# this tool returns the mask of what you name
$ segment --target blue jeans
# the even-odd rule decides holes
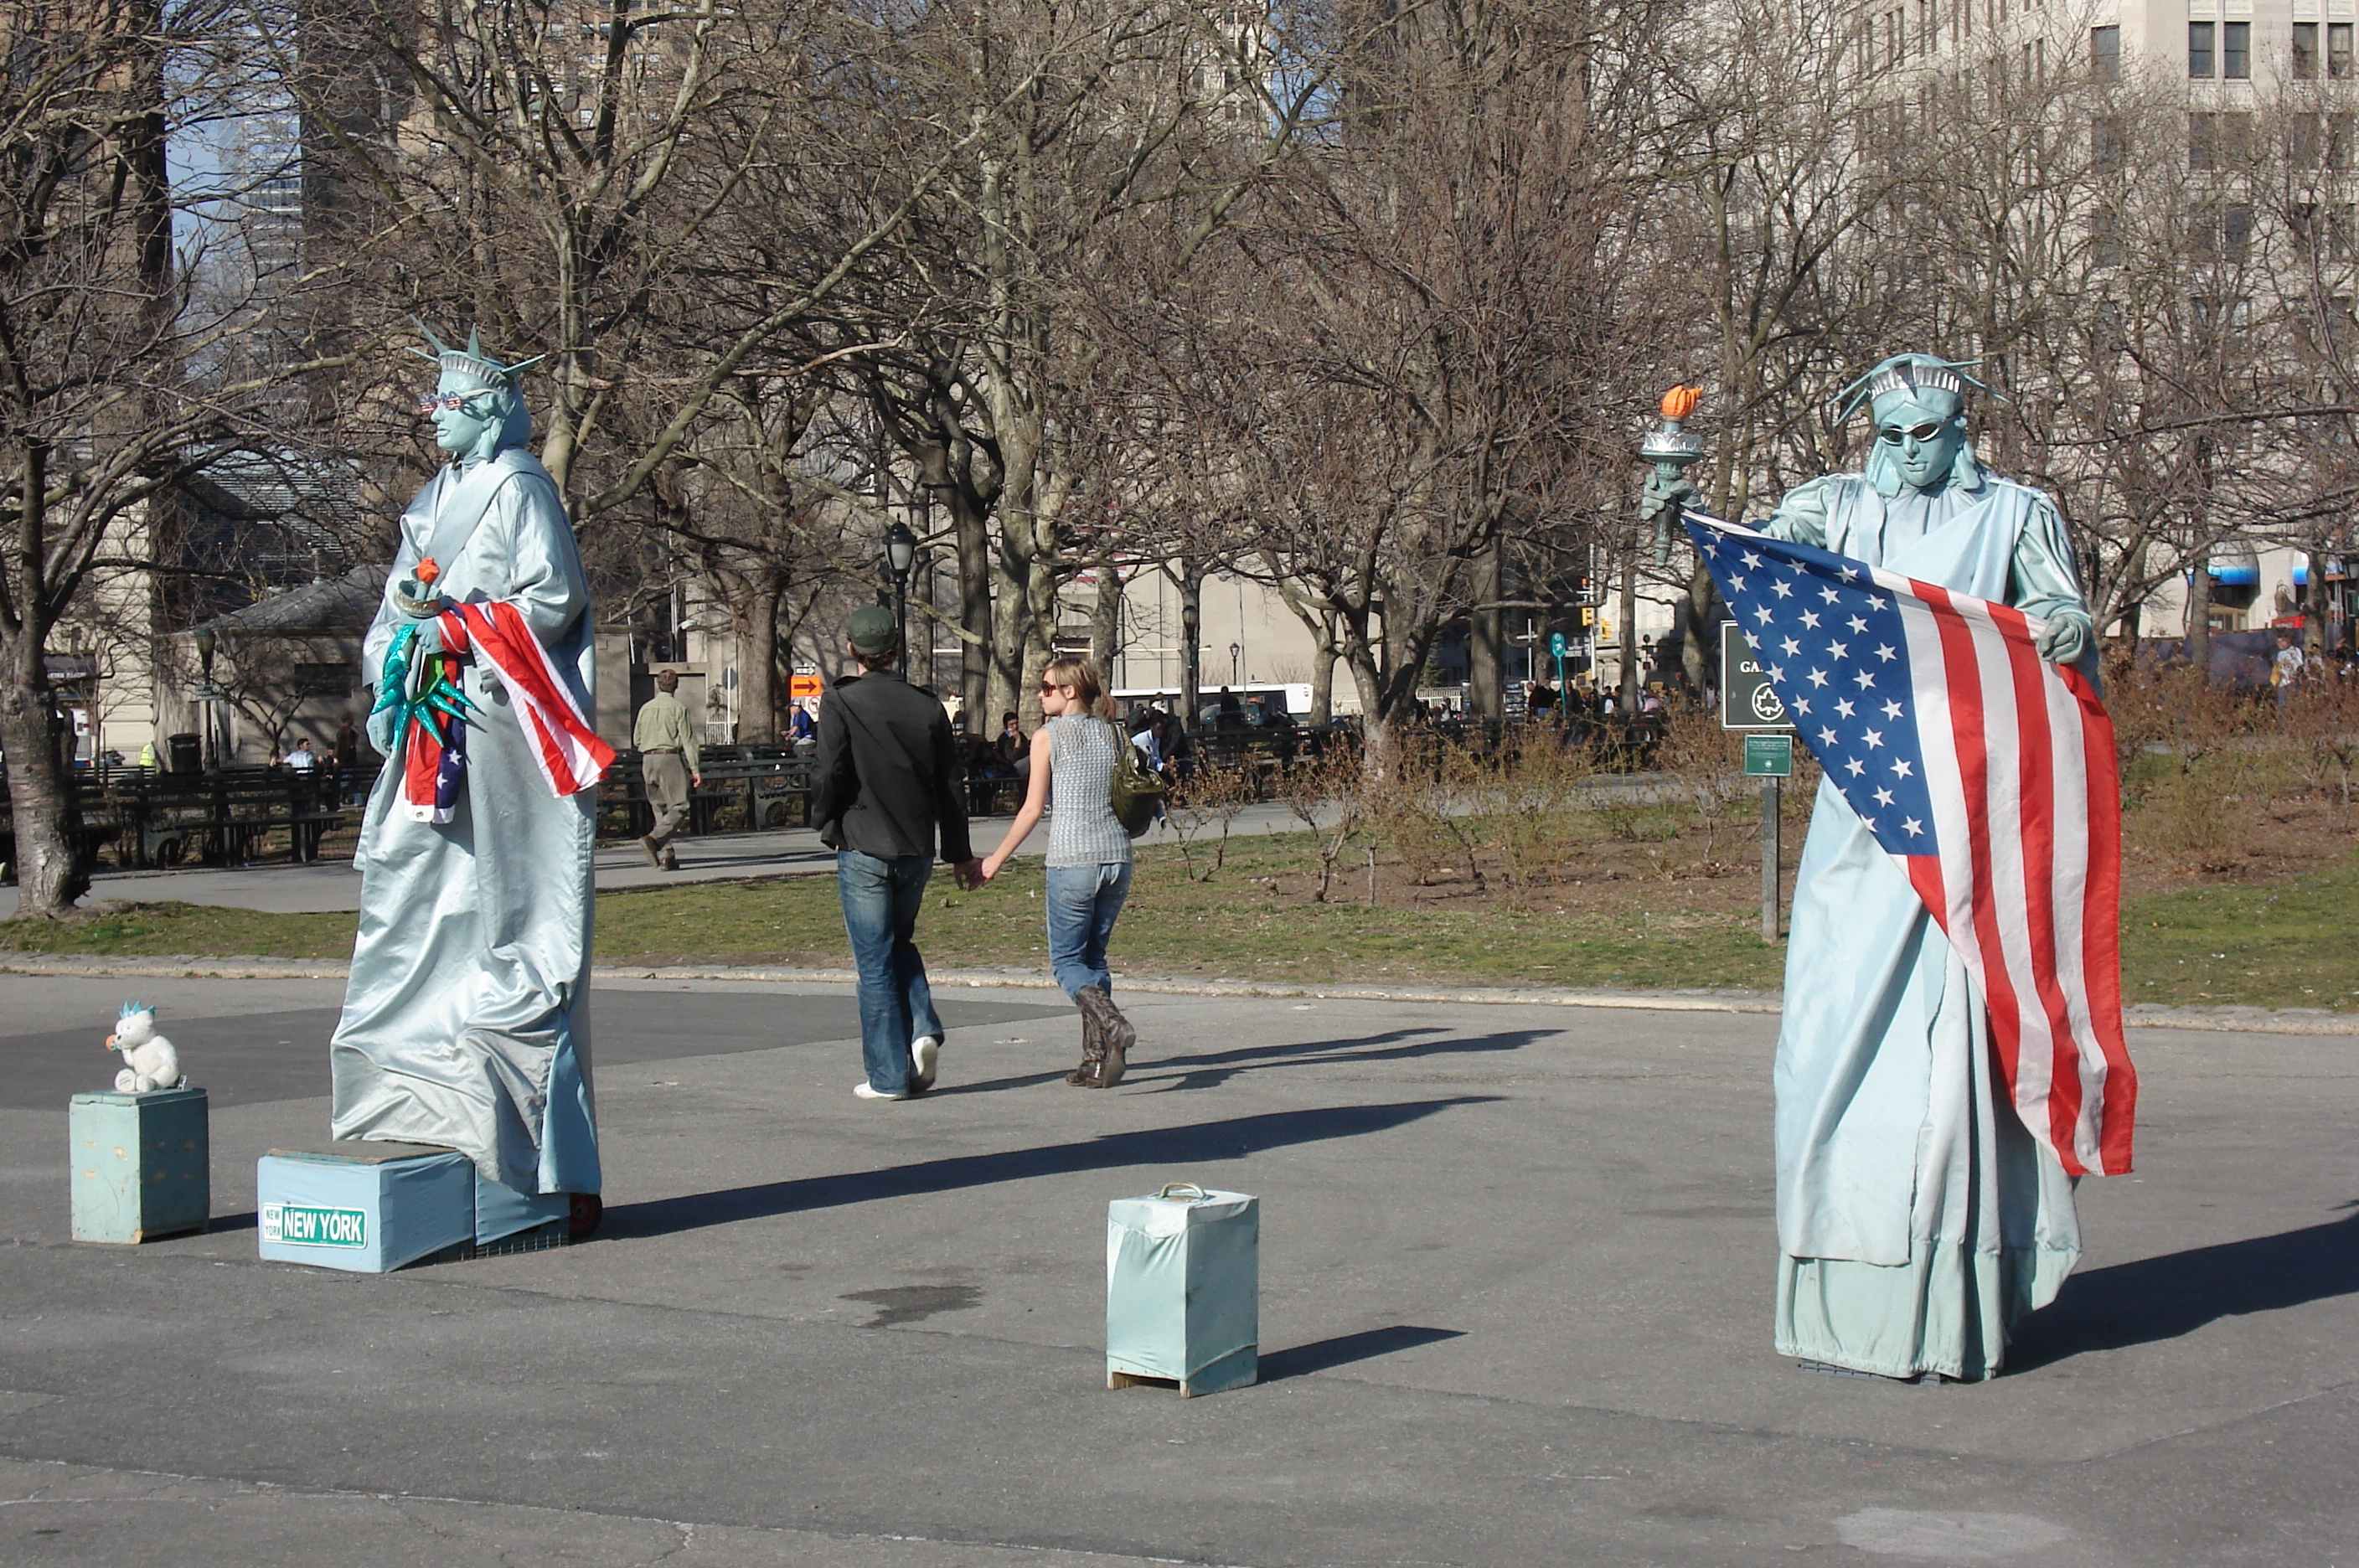
[[[1132,877],[1131,863],[1048,867],[1045,898],[1049,958],[1055,979],[1070,996],[1091,985],[1100,986],[1111,994],[1111,976],[1106,963],[1107,942],[1125,901]]]
[[[864,1061],[869,1086],[883,1094],[907,1094],[911,1086],[911,1042],[919,1037],[944,1033],[932,1000],[923,961],[913,941],[916,921],[932,867],[931,857],[911,855],[887,860],[850,850],[838,853],[839,898],[857,973]]]

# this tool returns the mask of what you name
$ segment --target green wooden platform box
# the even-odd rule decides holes
[[[71,1165],[71,1235],[76,1241],[126,1245],[206,1227],[210,1210],[209,1106],[205,1089],[182,1088],[142,1093],[92,1092],[73,1094],[69,1111]]]
[[[1173,1182],[1155,1195],[1113,1201],[1108,1211],[1107,1387],[1115,1389],[1144,1382],[1174,1382],[1183,1398],[1252,1385],[1257,1378],[1259,1215],[1256,1197]]]

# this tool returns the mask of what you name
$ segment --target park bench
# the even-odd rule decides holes
[[[167,867],[199,860],[208,864],[244,864],[263,856],[270,835],[285,833],[288,858],[298,863],[319,859],[321,841],[344,824],[350,813],[342,800],[347,788],[364,792],[369,779],[353,777],[340,783],[337,772],[324,766],[309,771],[261,767],[223,768],[192,775],[146,770],[112,770],[82,795],[84,823],[112,826],[133,867]]]
[[[284,833],[290,861],[317,860],[321,841],[352,815],[341,801],[346,789],[364,794],[374,772],[348,773],[342,785],[325,766],[310,773],[260,767],[228,768],[205,772],[174,773],[134,767],[75,770],[76,842],[83,865],[93,865],[110,847],[124,868],[150,869],[191,863],[242,864],[261,856],[269,835]],[[0,862],[15,863],[15,835],[7,802],[0,797]]]
[[[699,770],[703,782],[692,790],[688,832],[697,836],[808,825],[813,789],[811,758],[781,743],[752,743],[701,747]],[[602,781],[599,792],[600,836],[611,839],[637,839],[652,830],[655,815],[647,801],[642,759],[637,751],[621,753]]]

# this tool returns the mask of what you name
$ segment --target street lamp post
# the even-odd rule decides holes
[[[905,524],[897,521],[886,532],[885,545],[887,563],[892,576],[897,631],[905,650],[908,643],[908,626],[907,584],[917,556],[918,539]]]
[[[1186,641],[1181,722],[1184,729],[1191,730],[1197,725],[1201,705],[1201,611],[1191,596],[1183,602],[1181,612],[1183,636]]]
[[[199,699],[203,707],[201,756],[204,767],[209,770],[218,765],[216,742],[212,673],[218,634],[211,627],[201,627],[192,633],[192,640],[200,660],[201,670]]]
[[[1229,646],[1229,651],[1232,659],[1233,671],[1232,687],[1243,685],[1241,663],[1243,648],[1242,643],[1233,641]]]

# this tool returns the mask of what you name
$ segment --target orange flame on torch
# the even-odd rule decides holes
[[[1702,392],[1700,387],[1675,386],[1661,398],[1660,410],[1665,418],[1673,420],[1683,420],[1690,417],[1699,404]]]

